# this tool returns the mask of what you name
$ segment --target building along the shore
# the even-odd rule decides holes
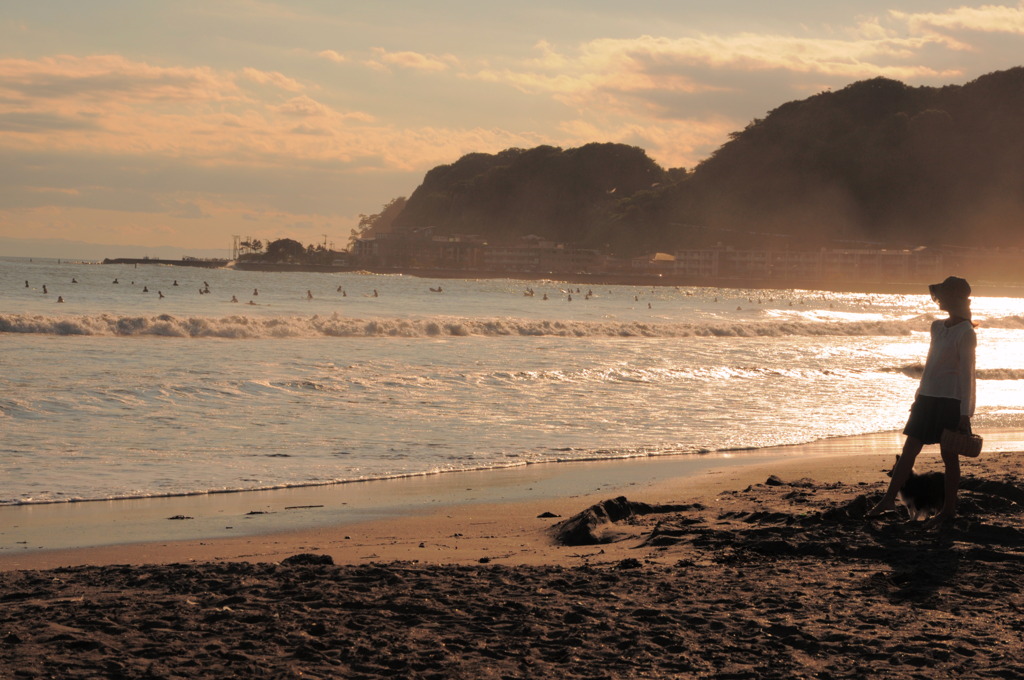
[[[747,279],[789,281],[811,281],[836,280],[890,282],[910,282],[942,279],[946,259],[942,253],[926,249],[903,250],[873,249],[768,250],[714,247],[710,248],[680,250],[673,253],[656,253],[631,260],[631,270],[690,280],[726,281]]]
[[[429,227],[402,232],[384,233],[356,240],[352,253],[352,265],[367,268],[478,272],[484,276],[502,273],[548,275],[582,274],[649,277],[671,282],[701,285],[813,285],[817,283],[916,283],[940,281],[952,272],[972,279],[1020,284],[1024,267],[1024,253],[1016,249],[957,248],[875,248],[761,249],[720,246],[660,252],[628,259],[616,258],[595,250],[533,236],[494,242],[469,234],[438,235]]]

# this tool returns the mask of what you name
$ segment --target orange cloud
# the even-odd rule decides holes
[[[278,72],[269,72],[247,67],[242,70],[243,77],[255,83],[272,85],[286,91],[296,92],[302,90],[304,87],[295,80],[284,75]]]
[[[916,33],[926,32],[931,29],[961,30],[994,33],[1007,33],[1024,35],[1024,2],[1015,7],[1000,5],[984,5],[977,7],[964,6],[937,13],[908,13],[895,10],[889,11],[892,17],[905,23]]]
[[[563,134],[563,145],[582,145],[596,140],[617,142],[641,147],[657,162],[665,168],[681,167],[692,168],[707,157],[708,150],[718,146],[737,126],[736,121],[725,116],[713,116],[707,119],[663,120],[655,122],[604,122],[599,126],[589,121],[579,120],[568,121],[559,126]]]
[[[880,36],[848,40],[810,38],[744,33],[732,35],[707,35],[683,38],[640,37],[631,39],[599,39],[583,44],[574,55],[558,54],[547,42],[536,45],[541,56],[517,68],[483,70],[471,76],[494,82],[506,82],[525,92],[548,92],[569,100],[602,91],[628,92],[650,90],[669,92],[699,93],[725,89],[712,82],[703,82],[688,73],[704,68],[745,72],[775,70],[801,74],[811,73],[833,77],[850,78],[885,76],[903,79],[959,75],[957,71],[940,71],[921,65],[886,64],[886,60],[907,58],[938,38],[926,36],[903,38]]]
[[[390,66],[395,66],[407,69],[435,72],[446,71],[459,63],[457,58],[453,55],[427,55],[410,51],[390,52],[381,48],[373,48],[375,58],[363,63],[372,67],[385,69]]]
[[[327,49],[328,50],[323,50],[316,53],[317,56],[336,63],[343,63],[348,61],[347,57],[333,50]]]
[[[871,18],[848,30],[823,37],[748,33],[702,34],[673,38],[644,35],[633,38],[593,39],[570,50],[558,49],[546,40],[536,43],[534,57],[515,64],[491,66],[461,77],[506,84],[525,94],[546,96],[575,110],[575,117],[558,126],[565,144],[598,140],[618,141],[642,146],[661,164],[674,167],[695,165],[749,118],[738,119],[725,114],[699,114],[708,96],[721,98],[739,93],[743,87],[753,89],[765,73],[779,86],[808,94],[857,79],[884,76],[902,80],[948,78],[962,75],[958,69],[936,69],[915,58],[930,46],[963,49],[954,39],[933,32],[896,31]]]
[[[292,116],[311,117],[328,116],[331,110],[326,106],[306,95],[300,95],[289,100],[276,109],[280,112]]]
[[[7,149],[167,155],[221,163],[265,162],[274,154],[302,159],[352,158],[364,155],[362,137],[374,117],[359,111],[337,111],[304,93],[302,84],[280,73],[248,68],[235,72],[201,68],[156,67],[117,56],[87,57],[62,56],[35,60],[0,60],[0,149]],[[332,145],[310,138],[312,133],[337,137]],[[316,124],[296,124],[295,118],[316,119]]]
[[[74,99],[106,102],[112,99],[126,101],[185,101],[199,98],[220,101],[228,101],[239,98],[240,94],[233,77],[206,67],[162,67],[131,61],[118,55],[103,55],[84,57],[62,55],[35,60],[15,59],[0,59],[0,94],[19,102],[31,99]]]

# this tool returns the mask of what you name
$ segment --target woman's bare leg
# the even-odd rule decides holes
[[[867,513],[868,517],[878,516],[884,512],[895,508],[895,502],[897,495],[909,478],[917,456],[923,448],[923,443],[915,437],[908,436],[904,443],[902,452],[893,469],[888,489],[882,499]]]
[[[957,513],[957,500],[961,477],[959,454],[943,451],[941,453],[945,468],[944,477],[944,505],[940,512],[925,523],[924,528],[932,528],[955,518]]]

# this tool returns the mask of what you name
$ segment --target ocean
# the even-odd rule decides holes
[[[398,275],[254,272],[155,265],[112,265],[39,259],[0,259],[0,505],[180,495],[317,485],[554,462],[741,451],[898,429],[904,424],[928,346],[928,323],[939,314],[927,295],[853,294],[822,291],[583,285],[555,281],[437,280]],[[1024,426],[1024,299],[975,297],[979,339],[977,429]]]

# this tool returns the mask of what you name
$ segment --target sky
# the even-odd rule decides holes
[[[693,167],[753,120],[786,102],[882,75],[915,86],[957,84],[1024,63],[1024,3],[985,4],[906,0],[849,2],[698,0],[520,0],[513,2],[378,0],[367,2],[319,0],[0,0],[0,254],[27,255],[24,248],[51,249],[34,254],[71,257],[69,242],[230,252],[233,238],[292,239],[344,248],[361,214],[377,213],[392,198],[411,195],[429,169],[471,153],[548,144],[570,149],[593,141],[638,145],[663,167]]]

